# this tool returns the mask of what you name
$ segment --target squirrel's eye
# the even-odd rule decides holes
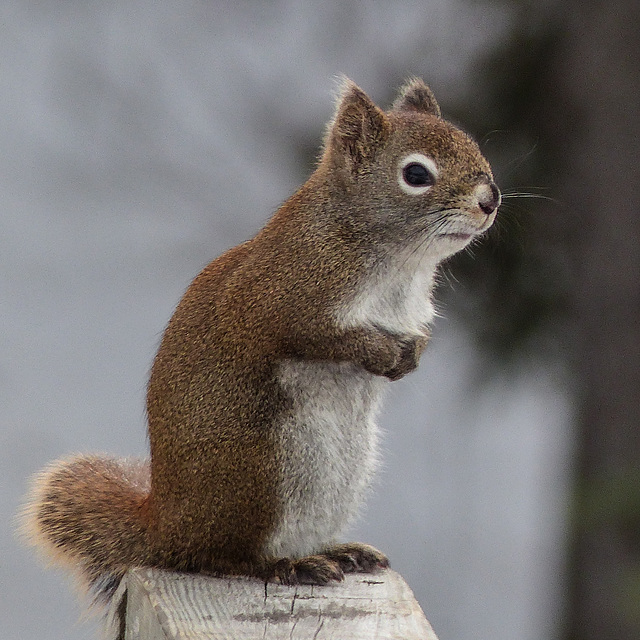
[[[401,189],[406,193],[410,195],[418,195],[424,193],[430,189],[436,182],[438,174],[438,169],[433,159],[421,153],[412,153],[401,160],[398,166],[398,182]]]
[[[428,168],[419,163],[413,162],[406,166],[403,170],[403,177],[406,183],[412,186],[425,186],[434,184],[434,179]]]

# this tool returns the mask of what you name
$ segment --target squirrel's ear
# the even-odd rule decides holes
[[[415,111],[435,116],[441,119],[441,111],[433,93],[429,87],[420,78],[411,78],[401,87],[397,98],[393,104],[392,109],[400,111],[404,110]]]
[[[325,143],[325,154],[336,155],[347,161],[351,169],[357,169],[357,166],[373,157],[380,145],[384,143],[389,135],[390,125],[387,117],[358,86],[347,78],[343,78],[334,118],[329,125]]]

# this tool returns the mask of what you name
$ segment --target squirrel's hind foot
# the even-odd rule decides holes
[[[344,580],[344,574],[338,562],[323,555],[313,555],[297,559],[283,558],[276,560],[267,566],[263,574],[265,581],[271,581],[289,585],[305,584],[318,585],[325,585],[331,581],[340,581]]]
[[[367,544],[355,542],[335,545],[324,551],[321,555],[331,560],[336,561],[344,573],[361,572],[368,573],[389,567],[389,561],[385,554],[374,547]]]
[[[388,558],[381,552],[372,546],[361,543],[347,543],[333,546],[319,554],[303,557],[298,559],[284,558],[275,560],[266,567],[262,577],[267,581],[272,581],[290,585],[304,584],[319,585],[325,585],[331,581],[343,581],[345,573],[351,573],[358,572],[369,573],[389,566]]]

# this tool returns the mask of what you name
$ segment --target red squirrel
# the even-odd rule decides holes
[[[366,544],[338,542],[339,536],[359,510],[379,461],[376,412],[385,386],[414,370],[427,343],[433,315],[432,292],[439,263],[466,246],[492,225],[501,199],[489,165],[472,139],[443,118],[432,92],[419,78],[406,82],[390,110],[382,111],[358,86],[345,79],[316,170],[255,237],[221,255],[201,272],[186,291],[166,329],[151,371],[147,399],[150,463],[81,454],[53,463],[37,477],[25,511],[23,529],[33,544],[80,575],[93,591],[110,598],[128,568],[136,566],[248,576],[285,583],[325,584],[353,571],[367,572],[389,565],[385,554]]]

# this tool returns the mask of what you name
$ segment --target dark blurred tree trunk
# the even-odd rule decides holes
[[[640,2],[636,0],[557,0],[544,3],[522,0],[504,6],[518,12],[510,37],[487,56],[464,122],[474,121],[476,133],[506,131],[492,158],[500,186],[512,192],[548,187],[556,202],[510,200],[506,196],[496,227],[503,225],[499,242],[480,245],[472,261],[460,254],[454,272],[463,275],[471,292],[480,292],[486,314],[479,320],[477,297],[466,308],[460,304],[479,340],[502,364],[549,353],[571,366],[577,411],[575,475],[565,637],[569,640],[640,640]]]
[[[572,237],[565,243],[573,265],[570,340],[577,375],[579,399],[576,501],[570,574],[571,591],[568,606],[568,637],[572,640],[640,640],[640,2],[636,0],[599,1],[567,0],[562,3],[563,15],[557,53],[552,59],[540,125],[550,139],[555,139],[563,155],[557,176],[559,196],[569,210],[564,221],[556,221],[566,236],[566,221],[570,221]]]

